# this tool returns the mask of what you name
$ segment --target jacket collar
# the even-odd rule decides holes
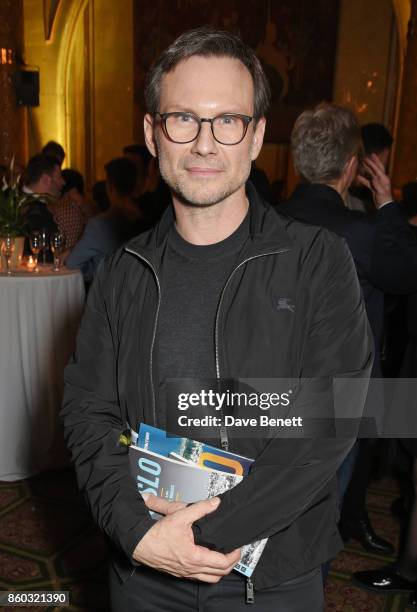
[[[293,193],[290,199],[315,199],[325,201],[342,209],[345,209],[345,205],[341,196],[337,190],[325,184],[313,183],[299,183]]]
[[[285,229],[288,222],[279,217],[272,207],[262,199],[252,184],[248,181],[246,188],[249,204],[250,223],[249,228],[250,239],[241,253],[241,260],[273,252],[290,250],[292,243]],[[134,238],[125,245],[125,250],[135,253],[145,258],[158,268],[166,242],[169,230],[175,220],[172,204],[164,213],[158,224],[150,230]]]

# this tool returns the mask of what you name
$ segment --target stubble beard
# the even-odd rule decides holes
[[[217,187],[208,187],[192,185],[190,179],[186,175],[187,171],[184,167],[177,173],[170,172],[170,165],[166,162],[164,154],[160,150],[159,155],[159,167],[161,175],[164,180],[179,200],[186,206],[197,208],[207,208],[220,203],[239,190],[246,181],[250,171],[250,162],[249,160],[247,170],[244,174],[240,173],[237,177],[232,178],[224,184]]]

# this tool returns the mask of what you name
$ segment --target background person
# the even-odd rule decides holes
[[[98,266],[103,257],[117,248],[138,232],[139,226],[140,214],[133,195],[136,184],[136,166],[132,161],[126,158],[117,158],[105,164],[106,180],[106,190],[111,207],[108,210],[91,218],[88,222],[81,238],[65,260],[67,267],[80,269],[86,283],[91,283]]]
[[[297,220],[327,228],[345,238],[353,256],[375,342],[375,357],[372,375],[377,378],[382,377],[381,358],[384,313],[384,293],[406,294],[417,287],[417,242],[398,205],[393,201],[390,181],[380,160],[373,153],[363,162],[367,172],[367,182],[377,209],[375,215],[369,218],[360,212],[349,210],[346,206],[347,195],[360,167],[361,133],[357,119],[350,110],[328,104],[322,104],[301,114],[295,124],[291,138],[291,147],[295,166],[301,178],[301,182],[287,202],[277,206],[279,212]],[[363,438],[359,441],[358,458],[354,448],[339,472],[340,503],[344,499],[340,527],[345,540],[355,537],[370,552],[389,554],[393,553],[393,546],[374,532],[365,508],[366,491],[369,483],[373,453],[371,440]],[[376,417],[375,405],[383,415],[383,396],[374,385],[370,400]],[[361,433],[372,437],[373,429]]]

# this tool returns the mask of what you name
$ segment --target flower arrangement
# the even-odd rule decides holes
[[[31,197],[22,192],[20,185],[20,175],[15,176],[14,169],[14,157],[10,164],[8,181],[4,176],[2,186],[0,192],[0,236],[20,236],[25,234],[25,207]]]

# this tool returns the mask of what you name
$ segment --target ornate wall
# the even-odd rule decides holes
[[[26,146],[25,130],[26,118],[24,109],[17,107],[15,90],[13,82],[14,75],[18,69],[22,57],[23,47],[23,7],[22,0],[1,0],[0,5],[0,115],[1,119],[0,130],[0,164],[9,165],[13,155],[18,162],[24,162],[26,155]]]
[[[161,46],[173,27],[182,28],[176,11],[165,12],[159,9],[160,3],[147,0],[67,0],[23,0],[26,56],[26,62],[39,66],[41,82],[40,107],[29,111],[29,153],[34,154],[46,140],[53,138],[63,143],[68,153],[67,164],[78,168],[85,173],[90,183],[103,176],[103,164],[112,157],[120,154],[123,145],[142,138],[140,99],[141,92],[138,86],[138,71]],[[406,44],[407,23],[410,11],[410,0],[340,0],[340,17],[338,26],[332,25],[331,37],[338,36],[333,98],[336,102],[348,104],[360,113],[362,121],[385,121],[395,130],[398,118],[401,75]],[[292,79],[295,65],[291,60],[290,16],[279,20],[278,9],[286,4],[284,0],[262,0],[256,24],[262,17],[276,26],[264,31],[263,46],[277,49],[278,55],[273,55],[282,75],[281,82],[285,90],[285,74]],[[179,6],[191,13],[192,19],[205,21],[204,9],[225,26],[245,25],[248,12],[240,11],[241,3],[236,0],[228,0],[215,6],[205,0],[177,0]],[[293,176],[288,169],[288,144],[277,144],[274,136],[263,149],[259,162],[271,180]],[[146,28],[156,20],[156,34],[152,37]],[[277,120],[283,122],[283,113],[276,112]],[[136,89],[134,97],[134,64],[136,68]],[[12,3],[15,7],[21,0]]]
[[[49,138],[61,142],[67,152],[66,165],[79,169],[86,177],[89,185],[104,177],[103,164],[114,156],[120,155],[122,147],[133,140],[133,49],[132,0],[116,3],[112,0],[61,0],[42,3],[38,0],[24,0],[26,62],[40,66],[40,107],[29,111],[29,153],[34,155]],[[53,18],[48,19],[50,6],[55,9]]]

